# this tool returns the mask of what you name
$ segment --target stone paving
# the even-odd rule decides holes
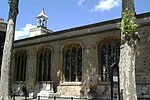
[[[99,99],[101,98],[94,99],[80,98],[72,98],[74,99],[69,98],[65,98],[61,97],[63,98],[58,98],[54,99],[54,98],[45,99],[41,99],[35,98],[37,99],[31,99],[29,98],[25,99],[25,97],[17,97],[14,99],[12,100],[111,100],[109,99]],[[142,100],[150,100],[148,99],[139,99]]]
[[[39,98],[33,99],[27,97],[26,100],[89,100],[86,98],[78,98],[64,97],[59,97],[55,99],[53,98],[46,99],[42,98],[38,99]],[[25,97],[21,96],[16,96],[15,99],[12,100],[25,100]]]

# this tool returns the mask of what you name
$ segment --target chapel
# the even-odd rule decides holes
[[[49,96],[70,97],[87,97],[88,92],[91,87],[96,88],[97,95],[96,96],[102,99],[110,100],[111,96],[112,92],[114,100],[117,100],[119,83],[118,68],[111,74],[111,69],[113,68],[112,64],[118,65],[120,57],[120,44],[121,34],[120,30],[116,27],[116,23],[120,21],[120,18],[96,23],[88,25],[71,28],[54,32],[47,28],[48,17],[45,13],[43,8],[41,13],[37,17],[37,27],[30,30],[30,37],[23,39],[14,41],[13,49],[12,64],[12,75],[13,87],[12,85],[13,92],[17,95],[22,95],[23,91],[22,89],[24,86],[28,93],[30,98],[36,98],[39,96],[44,96],[51,97]],[[139,26],[136,31],[140,34],[141,38],[138,44],[138,49],[139,53],[136,56],[136,80],[137,92],[138,98],[150,98],[150,12],[146,12],[148,13],[143,13],[136,16]],[[113,93],[111,89],[112,82],[113,80]],[[113,74],[113,79],[112,81],[111,78]]]

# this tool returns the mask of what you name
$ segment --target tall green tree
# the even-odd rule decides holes
[[[3,53],[2,63],[1,70],[1,82],[0,86],[1,84],[0,90],[1,88],[0,93],[0,100],[11,100],[11,64],[12,52],[14,37],[15,30],[16,20],[18,13],[18,8],[19,0],[11,0],[7,1],[9,2],[9,7],[10,5],[9,11],[9,15],[7,24],[7,28],[5,41]]]
[[[121,44],[120,51],[121,49],[120,56],[119,68],[120,76],[120,84],[121,100],[137,100],[136,88],[135,71],[135,55],[136,57],[138,47],[137,42],[138,42],[140,38],[137,31],[136,33],[137,24],[135,23],[136,19],[135,12],[134,4],[134,0],[122,0],[122,18],[121,22],[118,27],[120,28],[121,32]]]

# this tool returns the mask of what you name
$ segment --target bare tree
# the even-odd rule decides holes
[[[121,32],[121,45],[120,60],[119,64],[120,78],[120,84],[121,100],[137,100],[136,88],[135,73],[135,57],[137,53],[137,49],[138,47],[137,42],[138,42],[140,37],[139,36],[137,32],[135,32],[136,28],[137,28],[137,24],[135,22],[136,19],[135,14],[134,4],[134,0],[122,0],[122,18],[120,26]]]
[[[18,15],[18,8],[19,0],[10,0],[8,1],[9,3],[10,8],[9,11],[9,16],[7,24],[7,28],[5,41],[3,53],[2,63],[1,72],[1,82],[0,86],[1,84],[0,90],[1,88],[0,93],[0,100],[11,100],[11,62],[12,52],[14,37],[15,28],[17,15]]]

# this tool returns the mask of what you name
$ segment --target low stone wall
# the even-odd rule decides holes
[[[137,83],[137,95],[139,99],[146,99],[150,100],[150,83]]]
[[[23,82],[15,82],[12,86],[12,94],[17,95],[21,95],[19,96],[24,95],[24,91],[23,88],[26,89],[28,89],[25,87],[25,83]],[[27,91],[28,90],[26,90],[26,91]]]
[[[58,91],[62,97],[66,97],[64,96],[71,97],[80,97],[81,93],[80,95],[81,91],[80,93],[81,87],[82,86],[59,86],[58,89]]]

